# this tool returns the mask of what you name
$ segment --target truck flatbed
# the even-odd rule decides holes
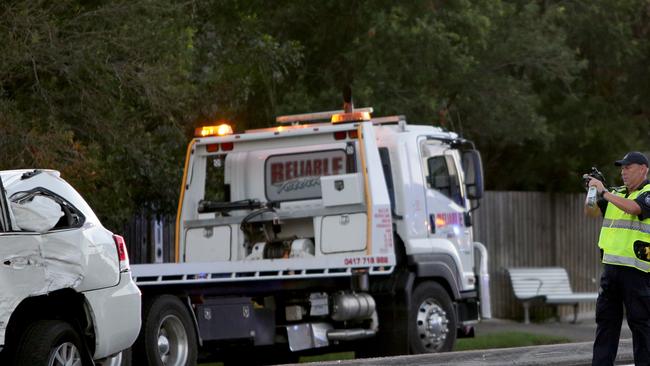
[[[365,271],[372,275],[390,275],[395,267],[385,264],[389,261],[387,256],[329,255],[325,257],[256,260],[232,262],[228,261],[193,263],[132,264],[132,271],[134,279],[139,286],[213,283],[222,282],[287,279],[313,278],[326,277],[350,277],[354,271]]]

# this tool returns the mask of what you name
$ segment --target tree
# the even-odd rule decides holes
[[[186,143],[195,127],[224,119],[233,122],[236,130],[273,125],[275,115],[341,108],[341,87],[351,84],[357,106],[373,106],[377,115],[404,114],[411,123],[429,123],[454,130],[475,141],[484,156],[488,189],[506,189],[578,191],[581,173],[593,165],[604,166],[611,177],[617,172],[609,164],[628,150],[644,150],[650,139],[648,128],[648,96],[650,5],[644,0],[605,1],[501,0],[422,0],[400,3],[384,0],[319,1],[195,0],[180,3],[168,0],[58,1],[5,1],[0,8],[0,149],[4,157],[0,168],[42,167],[58,169],[86,196],[99,215],[115,227],[142,208],[171,213],[175,210]]]
[[[645,1],[590,1],[550,2],[549,6],[565,14],[558,23],[567,32],[567,43],[587,65],[577,76],[571,85],[571,95],[551,86],[539,91],[544,101],[544,109],[556,137],[544,154],[548,157],[542,174],[565,179],[554,183],[558,189],[569,189],[566,177],[575,177],[593,165],[597,165],[606,172],[610,179],[610,184],[622,184],[619,180],[611,179],[620,175],[612,162],[631,150],[649,150],[650,139],[647,100],[650,94],[648,85],[650,46],[647,41],[650,28],[650,5]]]
[[[177,187],[183,141],[183,119],[187,101],[184,96],[191,89],[187,80],[192,59],[185,30],[189,25],[182,16],[183,7],[171,2],[166,3],[145,1],[101,3],[70,1],[52,3],[42,1],[6,2],[1,8],[0,37],[4,57],[0,67],[0,127],[3,133],[3,168],[35,167],[57,169],[82,192],[99,214],[113,225],[129,217],[136,208],[146,203],[163,207],[169,205],[171,187]]]
[[[541,188],[534,172],[523,172],[519,175],[508,174],[512,169],[530,162],[551,143],[554,137],[543,108],[540,92],[548,86],[568,86],[585,66],[566,41],[566,32],[558,25],[564,16],[558,8],[543,9],[535,2],[483,1],[459,1],[420,1],[396,4],[388,1],[356,1],[348,2],[328,1],[315,3],[293,2],[281,6],[272,13],[274,32],[299,41],[304,47],[304,65],[286,86],[285,93],[281,93],[281,113],[330,108],[333,100],[339,101],[340,89],[343,84],[352,84],[358,105],[372,104],[378,114],[403,114],[414,123],[431,123],[462,132],[465,137],[475,140],[484,153],[489,188],[494,189],[512,189]],[[570,94],[569,87],[564,92]]]
[[[223,116],[245,115],[251,106],[249,102],[261,94],[260,90],[269,91],[275,79],[281,78],[287,66],[297,63],[296,45],[290,42],[282,44],[263,32],[254,17],[236,1],[193,2],[155,1],[148,0],[93,2],[66,0],[54,3],[36,0],[4,2],[0,9],[0,49],[4,55],[0,63],[0,148],[5,157],[0,165],[4,169],[32,167],[58,169],[87,199],[109,226],[117,227],[137,211],[147,207],[157,212],[174,212],[178,195],[186,141],[195,127]]]

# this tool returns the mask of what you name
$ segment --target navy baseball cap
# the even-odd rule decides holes
[[[637,164],[649,166],[648,160],[646,156],[640,152],[630,152],[624,156],[624,158],[620,160],[615,161],[614,165],[619,166],[624,166],[629,165],[635,163]]]

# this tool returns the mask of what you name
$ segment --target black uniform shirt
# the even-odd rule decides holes
[[[641,212],[638,216],[639,220],[650,218],[650,192],[641,193],[637,198],[633,200],[641,207]],[[609,202],[603,198],[600,198],[597,203],[601,211],[603,216],[604,216]],[[650,180],[644,180],[638,188],[640,191],[645,185],[650,184]],[[627,198],[629,194],[627,192],[625,187],[622,188],[624,189],[617,191],[621,193],[625,193],[625,197]]]

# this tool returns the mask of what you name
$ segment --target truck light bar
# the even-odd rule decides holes
[[[370,112],[361,112],[356,110],[352,112],[335,114],[331,116],[331,124],[342,123],[352,122],[367,121],[371,119]]]
[[[276,122],[280,124],[297,124],[301,122],[331,120],[332,116],[339,114],[343,114],[346,112],[343,110],[334,110],[332,111],[328,111],[311,113],[280,116],[276,117]],[[369,114],[373,112],[373,107],[367,107],[365,108],[355,108],[354,112],[368,113]]]
[[[224,124],[209,126],[203,126],[195,129],[195,137],[219,136],[229,135],[233,134],[233,130],[231,126],[225,123]]]

